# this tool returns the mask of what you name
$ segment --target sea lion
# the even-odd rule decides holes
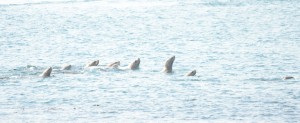
[[[119,67],[120,65],[120,61],[115,61],[117,62],[114,62],[110,64],[107,65],[108,68],[114,68],[115,69]]]
[[[86,65],[85,67],[88,68],[86,67],[97,66],[99,64],[99,60],[95,60],[97,61],[93,61]]]
[[[40,76],[44,77],[42,78],[49,77],[50,77],[50,75],[52,71],[52,67],[50,67],[45,70],[43,72]]]
[[[173,71],[172,70],[172,66],[175,59],[175,56],[173,56],[166,61],[163,69],[162,72],[168,73],[172,73]]]
[[[138,59],[134,61],[130,64],[128,65],[129,69],[134,70],[140,69],[139,68],[140,62],[140,58],[138,58]]]
[[[291,76],[287,76],[282,79],[284,80],[295,79],[295,78]]]
[[[196,70],[192,70],[194,71],[190,71],[190,72],[185,75],[187,76],[195,76],[196,74]]]
[[[70,70],[71,69],[71,65],[69,64],[65,64],[67,65],[63,65],[61,69],[62,70]]]

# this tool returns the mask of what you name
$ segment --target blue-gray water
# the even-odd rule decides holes
[[[299,81],[300,59],[300,2],[296,0],[191,0],[164,1],[160,0],[151,1],[133,0],[83,1],[67,0],[33,0],[0,1],[0,122],[166,122],[300,122],[300,85]],[[121,60],[121,66],[125,66],[137,58],[141,59],[141,69],[137,71],[112,71],[89,70],[83,69],[84,65],[93,60],[100,59],[100,66],[104,66],[111,62]],[[166,59],[174,55],[176,59],[173,67],[174,73],[167,75],[160,72]],[[51,77],[44,79],[38,76],[43,70],[50,66],[54,67]],[[62,64],[71,64],[75,67],[69,72],[59,71]],[[186,73],[193,69],[197,69],[197,77],[184,77]],[[286,76],[295,76],[293,80],[281,80]]]

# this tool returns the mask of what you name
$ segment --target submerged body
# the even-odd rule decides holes
[[[295,79],[295,78],[291,76],[287,76],[282,79],[285,80]]]
[[[117,61],[112,63],[107,65],[108,68],[112,68],[117,69],[120,65],[120,61]]]

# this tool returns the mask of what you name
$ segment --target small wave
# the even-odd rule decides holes
[[[0,81],[1,80],[9,79],[9,77],[0,77]]]
[[[245,80],[254,81],[280,81],[283,79],[281,78],[250,78]]]
[[[59,0],[51,1],[35,0],[28,1],[20,0],[16,0],[12,1],[0,1],[0,6],[13,6],[28,5],[36,5],[51,4],[65,4],[72,3],[87,2],[91,2],[100,1],[102,0],[63,0],[65,1]]]
[[[114,2],[110,2],[99,0],[59,0],[51,1],[35,0],[29,1],[18,0],[14,1],[0,1],[0,7],[3,6],[21,6],[26,5],[24,6],[31,5],[41,5],[58,4],[62,4],[79,3],[96,2],[101,2],[101,6],[102,5],[119,8],[136,7],[144,7],[161,6],[167,6],[174,5],[174,2],[137,2],[128,1]]]

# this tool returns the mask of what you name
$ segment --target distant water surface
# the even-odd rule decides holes
[[[23,0],[7,1],[0,1],[0,122],[166,122],[300,122],[300,85],[299,81],[300,59],[300,2],[296,0],[190,0],[167,1],[159,0],[150,1],[142,0],[110,0],[106,1],[96,0]],[[83,69],[84,65],[93,60],[100,60],[101,68],[111,62],[120,61],[123,68],[137,58],[141,59],[140,71],[122,71],[114,70],[104,71]],[[177,56],[173,66],[174,74],[167,75],[160,72],[166,59],[172,56]],[[44,79],[38,76],[44,69],[50,66],[54,68],[52,76]],[[59,70],[62,64],[73,64],[72,71],[63,71]],[[183,75],[194,69],[198,71],[196,77],[187,77]],[[295,76],[292,80],[281,80],[285,76]]]

